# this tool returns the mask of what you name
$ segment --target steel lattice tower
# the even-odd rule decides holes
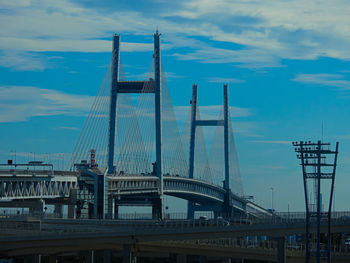
[[[306,249],[305,262],[309,263],[311,255],[316,258],[316,262],[319,263],[321,258],[327,258],[329,263],[331,262],[331,257],[330,253],[331,249],[331,216],[335,176],[339,143],[337,141],[335,150],[330,150],[330,143],[324,143],[320,141],[314,142],[309,141],[307,142],[293,142],[295,149],[295,151],[302,167],[306,209],[306,230],[305,241]],[[331,182],[329,192],[329,200],[328,211],[322,212],[322,203],[321,180],[330,178]],[[321,237],[320,230],[321,220],[328,220],[327,244],[324,244],[321,248]],[[309,191],[310,184],[313,188],[313,191]],[[311,232],[316,226],[316,233]],[[327,156],[333,156],[333,160],[331,157],[327,161]]]

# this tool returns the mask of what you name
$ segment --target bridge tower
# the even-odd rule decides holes
[[[224,83],[223,90],[223,100],[224,114],[223,119],[217,120],[196,120],[197,112],[197,97],[198,91],[197,86],[195,83],[192,88],[191,113],[190,145],[189,166],[189,178],[193,178],[194,173],[195,143],[196,126],[223,126],[224,130],[224,173],[225,177],[223,186],[226,191],[224,205],[223,203],[222,212],[227,215],[232,213],[231,197],[232,198],[230,186],[230,181],[229,168],[230,164],[229,159],[229,122],[228,89],[228,85]],[[188,218],[193,220],[195,210],[196,210],[194,202],[188,201]]]
[[[116,135],[116,114],[117,98],[117,94],[118,90],[117,90],[119,78],[120,56],[120,35],[115,34],[113,37],[112,61],[111,66],[111,78],[110,101],[109,125],[108,146],[108,173],[113,174],[115,170],[114,163],[114,155]]]
[[[330,150],[330,143],[325,143],[320,141],[314,142],[309,141],[307,142],[293,142],[293,146],[295,147],[295,151],[302,167],[303,176],[306,211],[306,230],[305,243],[306,249],[305,262],[309,263],[311,256],[315,257],[317,263],[321,263],[321,258],[327,258],[327,263],[331,263],[331,257],[330,253],[331,249],[331,216],[335,175],[337,162],[338,148],[339,143],[337,141],[336,144],[335,150]],[[322,203],[327,199],[321,197],[326,195],[322,195],[321,190],[326,190],[324,185],[321,188],[321,179],[329,179],[331,180],[330,184],[328,209],[324,212],[322,208]],[[320,232],[320,223],[323,218],[328,221],[327,244],[324,244],[325,249],[321,247],[322,240]],[[334,159],[329,162],[328,163],[326,157],[333,154]]]
[[[162,130],[161,107],[161,95],[162,91],[161,78],[161,57],[160,38],[161,34],[157,30],[154,36],[154,52],[153,56],[154,60],[154,79],[150,79],[146,81],[119,81],[120,59],[120,35],[114,35],[113,40],[112,66],[111,75],[110,102],[109,125],[108,148],[108,174],[115,174],[115,166],[114,162],[115,152],[114,154],[116,139],[116,109],[118,93],[137,93],[146,92],[155,94],[155,120],[156,142],[156,150],[155,175],[159,178],[158,195],[152,202],[152,213],[154,218],[162,218],[163,214],[163,183],[162,160]],[[148,87],[145,92],[144,87]]]

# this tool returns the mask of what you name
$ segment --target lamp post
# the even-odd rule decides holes
[[[272,212],[274,209],[274,188],[272,187],[270,187],[272,196],[271,195],[272,200],[271,198],[272,208]]]

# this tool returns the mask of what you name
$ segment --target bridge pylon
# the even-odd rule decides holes
[[[230,181],[229,168],[230,164],[229,159],[229,120],[228,91],[228,85],[224,83],[223,90],[223,106],[224,112],[223,119],[211,120],[197,120],[197,106],[198,88],[195,83],[192,87],[191,114],[190,142],[189,169],[189,178],[193,179],[194,173],[195,146],[196,126],[223,126],[224,130],[224,173],[225,177],[223,182],[223,186],[226,191],[225,198],[222,208],[220,212],[226,215],[231,214],[233,210],[232,205],[232,193],[230,187]],[[189,201],[188,204],[187,215],[189,219],[194,219],[194,212],[196,211],[196,207],[194,202]]]
[[[113,42],[112,61],[111,76],[110,101],[109,124],[108,147],[108,164],[107,162],[108,171],[105,175],[113,175],[116,169],[114,161],[115,160],[116,130],[116,121],[117,101],[119,93],[141,93],[145,92],[150,93],[154,93],[155,103],[155,130],[156,134],[155,138],[156,146],[155,174],[159,178],[158,189],[158,195],[152,202],[153,218],[163,218],[163,182],[162,159],[162,132],[161,103],[162,94],[161,65],[161,57],[160,38],[161,34],[157,30],[154,36],[154,52],[153,56],[154,62],[154,79],[150,79],[145,81],[119,81],[120,61],[120,35],[113,35]],[[110,205],[104,204],[100,204],[101,207],[113,207]],[[101,202],[108,202],[106,198],[101,198]],[[110,211],[104,211],[104,214],[111,214]],[[104,187],[100,187],[101,191],[105,192]]]

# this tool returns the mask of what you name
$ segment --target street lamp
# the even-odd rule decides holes
[[[272,196],[272,210],[274,210],[274,188],[272,187],[270,187]]]

